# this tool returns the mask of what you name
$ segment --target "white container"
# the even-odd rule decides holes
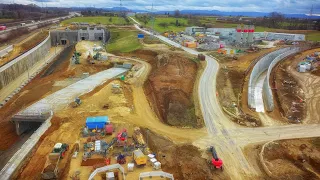
[[[115,180],[115,177],[114,172],[107,172],[106,175],[106,180]]]
[[[150,160],[154,158],[156,156],[153,154],[148,154],[148,159]]]
[[[150,160],[150,161],[152,165],[156,162],[157,162],[157,159],[153,158],[151,159]]]
[[[101,142],[102,141],[99,140],[95,141],[95,150],[96,152],[100,152],[101,150]]]
[[[299,72],[306,72],[306,66],[304,65],[300,65],[299,68]]]
[[[134,163],[128,163],[127,167],[128,171],[132,172],[134,168]]]
[[[161,163],[157,161],[158,162],[153,163],[153,168],[154,170],[158,170],[161,169]]]
[[[309,63],[305,64],[307,72],[308,71],[312,70],[311,69],[311,65],[312,64]]]

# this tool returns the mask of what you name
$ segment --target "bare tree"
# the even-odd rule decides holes
[[[175,18],[176,17],[180,17],[180,15],[181,15],[179,10],[175,10],[174,13]]]

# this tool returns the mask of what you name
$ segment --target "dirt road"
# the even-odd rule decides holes
[[[213,144],[217,146],[218,154],[223,158],[226,168],[225,168],[232,179],[241,179],[252,178],[258,174],[254,168],[249,164],[242,151],[241,148],[251,143],[258,142],[267,141],[271,139],[285,139],[303,137],[313,137],[320,136],[320,125],[304,126],[303,125],[297,126],[297,125],[273,127],[255,128],[239,128],[228,119],[224,114],[216,97],[216,79],[219,66],[216,60],[208,56],[206,56],[207,65],[201,77],[199,87],[199,95],[201,108],[207,129],[210,135],[194,142],[194,144],[202,148],[206,147]],[[154,36],[165,42],[176,47],[181,48],[189,53],[196,55],[199,53],[198,52],[188,48],[182,47],[178,44],[162,36],[156,35]],[[145,30],[140,29],[136,23],[135,27],[138,29],[150,35],[151,33]],[[310,133],[310,128],[314,129]],[[236,138],[240,138],[241,136],[242,140]],[[131,19],[136,22],[132,17]]]

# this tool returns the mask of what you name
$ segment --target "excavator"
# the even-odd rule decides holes
[[[211,168],[219,169],[223,170],[223,161],[219,158],[215,149],[213,146],[210,146],[209,151],[212,155],[212,158],[210,162],[209,160],[209,164],[211,165]]]

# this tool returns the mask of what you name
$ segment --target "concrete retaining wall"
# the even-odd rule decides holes
[[[44,57],[47,54],[51,47],[50,34],[46,39],[35,47],[6,64],[0,68],[0,90],[18,77],[25,72]]]
[[[53,115],[52,111],[51,114],[51,116],[35,131],[32,135],[21,147],[12,157],[9,161],[0,172],[0,179],[3,180],[9,180],[14,173],[19,169],[23,161],[27,158],[29,154],[33,149],[39,140],[40,138],[51,125],[51,119]]]
[[[267,76],[264,81],[263,88],[262,93],[263,91],[264,106],[265,106],[267,111],[273,111],[274,107],[274,104],[272,91],[269,81],[270,83],[270,77],[272,70],[277,63],[284,59],[284,58],[289,56],[293,54],[298,52],[300,48],[293,48],[281,54],[274,59],[271,63],[268,68]]]
[[[11,45],[9,46],[4,49],[0,51],[0,56],[1,58],[6,55],[13,50],[13,45]]]
[[[261,58],[256,64],[253,69],[250,76],[248,87],[248,104],[250,108],[255,108],[254,93],[256,81],[259,76],[265,71],[266,71],[273,60],[279,55],[289,50],[290,50],[290,46],[289,48],[283,48],[276,51],[270,53]]]

